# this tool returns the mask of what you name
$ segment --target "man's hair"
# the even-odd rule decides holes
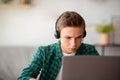
[[[56,27],[57,31],[59,31],[60,32],[63,28],[68,27],[84,27],[84,31],[85,29],[85,22],[82,16],[76,12],[72,11],[67,11],[62,14],[60,16],[57,20],[56,23]]]

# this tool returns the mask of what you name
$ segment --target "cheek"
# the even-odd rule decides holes
[[[65,46],[68,46],[69,44],[69,40],[63,39],[61,39],[61,44]]]
[[[63,39],[65,40],[62,40],[64,44],[68,44],[69,42],[70,41]]]
[[[77,41],[77,46],[79,47],[81,44],[83,40],[82,39]]]

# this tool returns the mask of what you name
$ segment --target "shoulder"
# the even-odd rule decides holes
[[[97,50],[95,49],[94,45],[85,43],[82,43],[80,47],[80,49],[81,49],[85,52],[90,52],[88,53],[92,52],[92,53]]]
[[[45,55],[49,54],[47,55],[49,55],[53,53],[55,51],[56,47],[57,45],[58,47],[57,43],[53,43],[45,46],[40,46],[38,47],[37,52],[41,53]]]
[[[99,55],[97,50],[95,49],[94,45],[85,43],[82,43],[79,49],[79,50],[82,54],[89,55]]]
[[[81,47],[86,48],[94,48],[94,45],[85,43],[83,43],[82,42]]]
[[[53,43],[45,46],[40,46],[39,45],[38,50],[47,51],[53,50],[57,45],[57,43]]]

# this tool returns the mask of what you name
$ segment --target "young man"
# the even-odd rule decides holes
[[[92,45],[83,43],[83,38],[86,36],[85,23],[84,19],[77,13],[73,11],[65,11],[57,20],[55,26],[55,37],[58,39],[60,39],[57,43],[51,44],[47,46],[40,46],[37,51],[34,55],[32,60],[28,66],[24,69],[23,70],[21,74],[18,79],[19,80],[36,80],[36,76],[37,77],[39,73],[40,75],[40,76],[39,80],[61,80],[62,68],[61,69],[62,63],[62,56],[67,56],[84,55],[99,55],[96,49]]]

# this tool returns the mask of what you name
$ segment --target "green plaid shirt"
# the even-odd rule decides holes
[[[58,42],[47,46],[43,46],[39,47],[37,51],[34,55],[30,63],[29,63],[28,67],[24,68],[21,74],[18,79],[19,80],[29,80],[31,78],[35,78],[39,75],[37,74],[40,74],[40,76],[39,80],[56,80],[57,75],[59,72],[61,67],[62,61],[62,56],[63,56],[60,46],[60,41],[58,41]],[[75,56],[76,55],[99,55],[95,48],[94,47],[94,46],[87,44],[82,43],[81,45],[76,52]]]

